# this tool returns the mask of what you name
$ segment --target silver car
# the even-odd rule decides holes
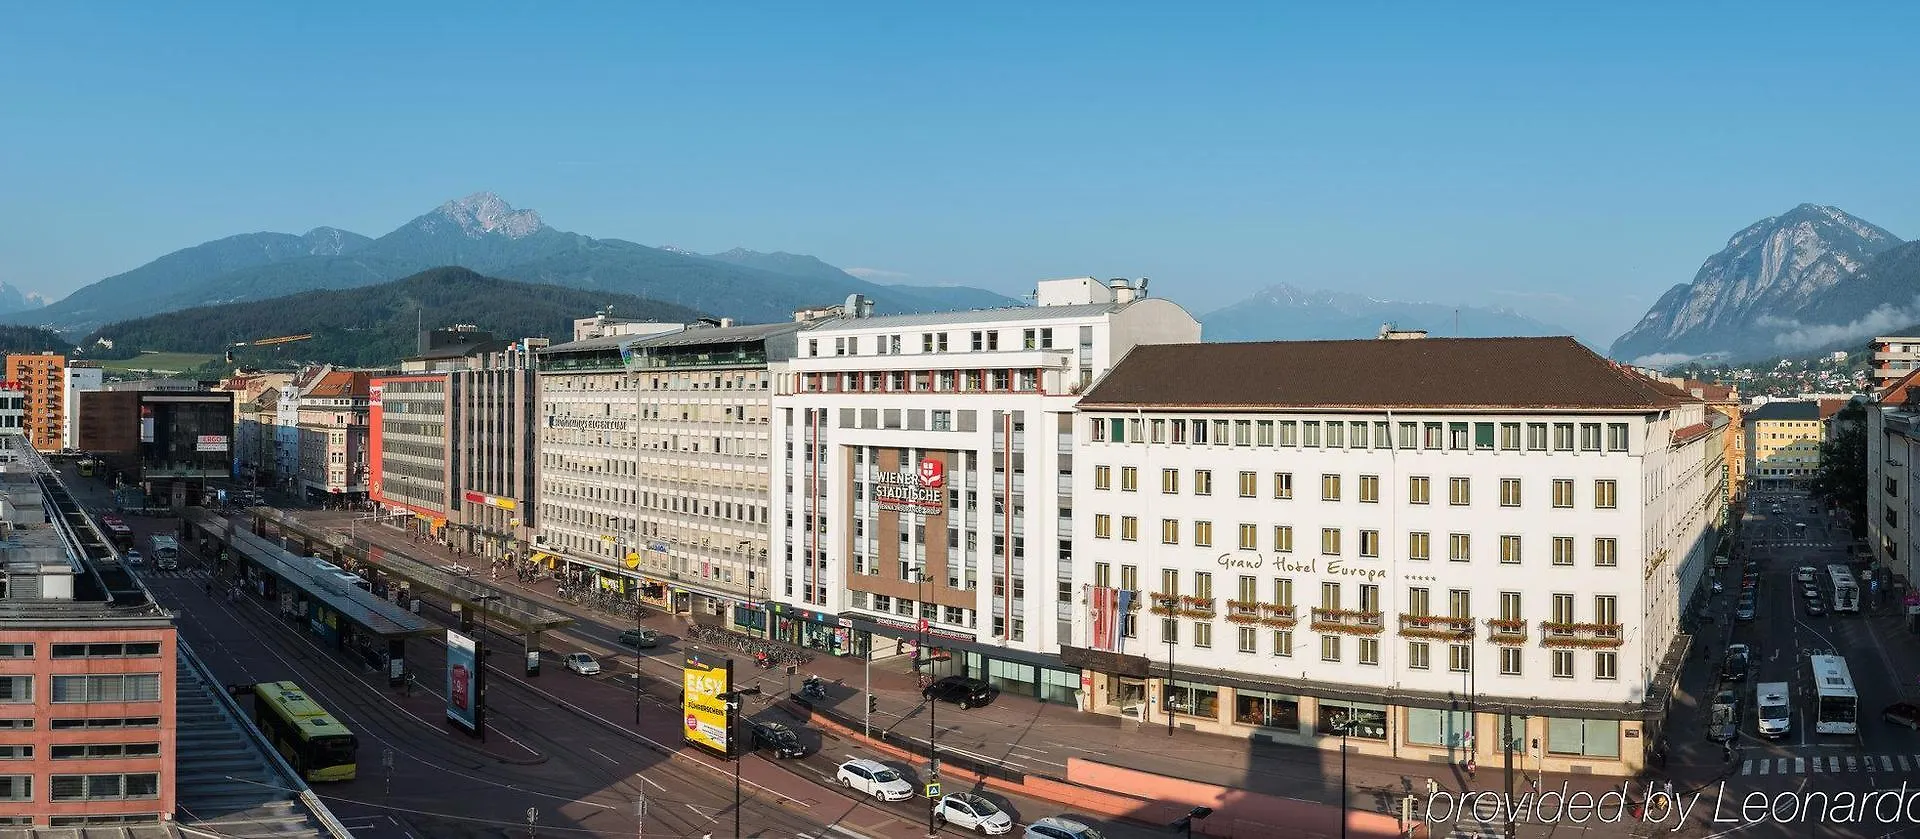
[[[1063,817],[1047,817],[1035,821],[1026,828],[1023,839],[1104,839],[1098,831],[1088,825]]]

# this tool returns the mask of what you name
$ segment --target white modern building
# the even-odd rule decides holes
[[[1866,462],[1868,474],[1865,511],[1868,548],[1879,565],[1907,581],[1915,581],[1914,556],[1920,548],[1920,530],[1913,526],[1914,516],[1920,513],[1920,498],[1915,498],[1915,483],[1920,477],[1920,395],[1920,372],[1911,372],[1879,391],[1866,407]],[[1920,607],[1908,607],[1908,614],[1920,617]]]
[[[1073,405],[1082,391],[1138,345],[1198,341],[1201,327],[1175,303],[1145,296],[1145,282],[1077,278],[1040,282],[1032,307],[874,317],[865,300],[850,300],[843,316],[803,332],[797,354],[775,378],[772,515],[774,631],[778,638],[836,654],[887,656],[915,651],[924,627],[936,674],[972,674],[1010,691],[1070,702],[1081,675],[1058,660],[1060,646],[1072,633],[1074,477]]]
[[[654,323],[637,332],[616,331],[547,348],[539,354],[538,477],[538,524],[533,559],[599,590],[624,593],[656,607],[758,634],[766,628],[766,613],[772,394],[770,369],[793,355],[803,322],[737,326],[728,321],[707,321],[662,334]]]
[[[79,403],[77,393],[101,390],[104,385],[103,370],[94,362],[69,360],[67,368],[62,404],[76,407]],[[78,432],[78,410],[69,410],[65,417],[62,448],[77,448]]]
[[[1089,709],[1196,729],[1295,744],[1338,747],[1343,722],[1357,750],[1396,757],[1500,765],[1502,714],[1510,711],[1516,742],[1543,744],[1526,762],[1554,772],[1632,773],[1654,743],[1686,641],[1680,625],[1686,597],[1703,590],[1724,503],[1720,417],[1684,391],[1613,365],[1566,337],[1198,344],[1138,347],[1081,400],[1076,432],[1072,629],[1063,657],[1085,668]]]

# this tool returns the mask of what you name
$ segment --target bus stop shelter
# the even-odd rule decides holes
[[[574,617],[551,609],[537,601],[500,589],[461,566],[431,563],[300,519],[294,514],[273,508],[250,508],[255,533],[263,533],[269,524],[276,528],[280,536],[313,552],[338,557],[341,564],[358,564],[373,568],[385,575],[405,581],[414,592],[430,591],[446,599],[458,615],[462,632],[470,632],[477,615],[490,630],[519,634],[524,638],[529,672],[537,671],[537,655],[544,633],[574,624]]]
[[[220,546],[216,577],[232,587],[233,597],[244,593],[274,604],[281,618],[301,626],[332,648],[364,659],[370,666],[381,667],[394,682],[405,677],[404,641],[409,637],[431,635],[436,628],[419,615],[342,579],[342,575],[317,565],[314,557],[297,555],[277,541],[261,536],[201,508],[187,508],[182,516],[181,537],[192,545],[208,539]]]

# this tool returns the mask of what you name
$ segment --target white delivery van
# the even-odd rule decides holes
[[[1792,714],[1789,684],[1784,682],[1763,682],[1756,685],[1756,707],[1758,730],[1762,735],[1772,738],[1784,737],[1790,732]]]

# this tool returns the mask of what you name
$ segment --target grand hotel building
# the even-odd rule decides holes
[[[1136,345],[1198,341],[1200,325],[1175,303],[1145,296],[1145,283],[1080,278],[1039,282],[1033,307],[876,317],[856,300],[842,317],[801,332],[795,355],[775,377],[771,516],[773,630],[780,638],[836,654],[885,656],[914,651],[924,624],[936,672],[973,674],[1012,692],[1071,702],[1082,674],[1059,661],[1060,645],[1072,635],[1075,577],[1073,529],[1076,469],[1073,405],[1083,391]]]
[[[1718,427],[1727,420],[1684,391],[1618,367],[1564,337],[1195,344],[1138,347],[1081,400],[1074,430],[1074,627],[1062,643],[1067,662],[1084,666],[1089,709],[1207,731],[1334,748],[1344,723],[1356,750],[1397,757],[1499,765],[1506,725],[1528,768],[1609,774],[1636,772],[1656,740],[1685,640],[1680,622],[1687,597],[1701,591],[1725,505]]]

